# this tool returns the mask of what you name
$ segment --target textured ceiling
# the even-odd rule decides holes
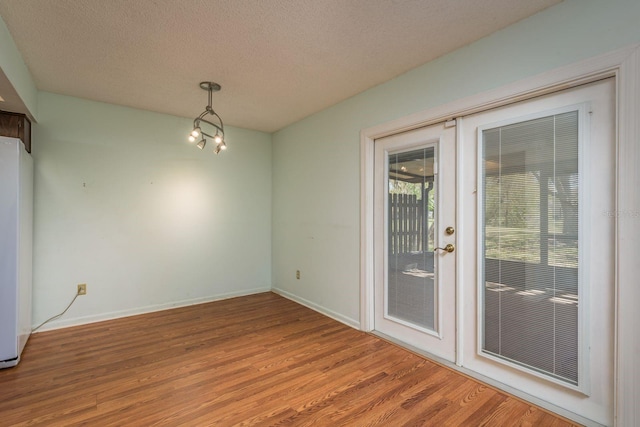
[[[222,91],[214,95],[214,107],[228,125],[272,132],[498,30],[554,4],[560,0],[167,0],[0,0],[0,13],[19,49],[39,90],[192,118],[204,109],[208,96],[199,87],[199,81],[212,80],[222,85]]]

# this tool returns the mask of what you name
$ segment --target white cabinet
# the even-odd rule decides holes
[[[0,368],[12,367],[19,362],[21,353],[29,337],[31,330],[32,280],[33,191],[33,162],[31,157],[26,151],[22,142],[18,138],[0,137]]]

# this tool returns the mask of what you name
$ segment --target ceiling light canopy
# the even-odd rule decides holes
[[[198,141],[196,145],[199,149],[204,149],[207,142],[207,138],[212,139],[215,144],[214,153],[219,154],[221,151],[226,149],[223,121],[217,113],[212,109],[212,93],[220,90],[222,86],[213,82],[201,82],[200,87],[204,90],[208,90],[208,104],[204,112],[194,119],[193,125],[193,129],[188,136],[188,141],[193,142]]]

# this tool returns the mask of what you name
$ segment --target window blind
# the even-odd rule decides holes
[[[483,274],[482,329],[482,351],[572,384],[578,384],[578,306],[579,302],[578,261],[578,186],[579,182],[578,157],[578,111],[564,113],[482,130],[482,251]]]

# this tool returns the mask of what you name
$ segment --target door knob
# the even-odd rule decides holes
[[[436,248],[435,247],[434,252],[438,250],[442,250],[446,252],[451,253],[455,251],[455,246],[452,244],[448,244],[443,248]]]
[[[450,226],[448,227],[446,227],[445,232],[447,235],[452,235],[456,232],[455,231],[454,227]]]

